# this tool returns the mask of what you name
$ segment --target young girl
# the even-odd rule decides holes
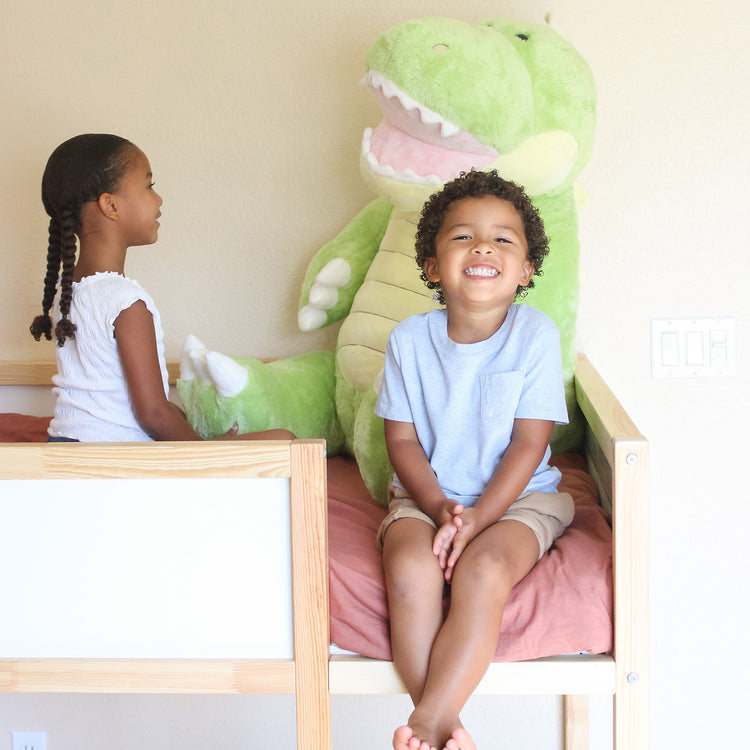
[[[470,172],[449,183],[425,204],[416,237],[417,259],[427,283],[447,308],[409,318],[393,328],[386,353],[384,381],[375,411],[385,419],[386,445],[395,471],[388,514],[380,529],[390,618],[393,661],[415,705],[407,724],[394,731],[393,747],[397,750],[475,750],[475,743],[460,722],[459,713],[484,674],[496,650],[504,606],[510,592],[572,521],[573,503],[569,494],[555,492],[561,474],[548,465],[550,436],[555,422],[567,423],[558,332],[553,322],[540,312],[515,301],[533,282],[549,249],[541,219],[522,189],[492,173]],[[447,583],[451,589],[451,606],[444,618],[442,597]]]
[[[162,198],[155,192],[151,165],[143,152],[124,138],[103,133],[76,136],[60,145],[49,158],[42,181],[42,201],[50,219],[47,264],[41,315],[29,327],[35,339],[52,339],[53,330],[50,315],[59,282],[59,295],[55,306],[58,374],[53,378],[57,398],[54,417],[49,428],[49,441],[97,441],[200,440],[200,436],[192,429],[179,408],[168,400],[168,383],[160,315],[150,295],[135,281],[125,276],[125,261],[128,247],[153,244],[157,239]],[[294,437],[284,429],[236,436],[236,427],[223,438],[282,439]],[[76,260],[76,236],[79,246]]]

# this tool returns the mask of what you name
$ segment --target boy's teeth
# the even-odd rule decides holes
[[[472,276],[479,276],[492,277],[498,275],[498,270],[488,267],[471,267],[466,269],[465,274]]]

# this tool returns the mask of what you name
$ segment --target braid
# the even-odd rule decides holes
[[[55,334],[58,346],[63,346],[67,339],[74,339],[76,327],[68,318],[72,296],[72,283],[75,264],[76,245],[75,230],[76,221],[74,213],[71,209],[65,209],[62,214],[60,239],[62,270],[60,277],[60,305],[61,319],[55,328]]]
[[[60,308],[61,318],[54,331],[58,346],[63,346],[66,340],[75,338],[76,325],[68,319],[72,297],[72,287],[76,256],[76,237],[81,227],[81,211],[85,203],[97,200],[102,193],[115,190],[127,168],[131,143],[120,136],[104,134],[85,134],[70,139],[57,147],[47,162],[42,182],[42,199],[46,212],[50,217],[47,262],[41,314],[33,320],[29,330],[37,341],[43,336],[50,341],[52,337],[52,321],[49,317],[60,278]]]
[[[52,323],[49,312],[53,304],[61,261],[61,252],[60,229],[57,219],[51,218],[49,224],[49,235],[46,276],[44,282],[44,294],[42,303],[43,314],[36,317],[30,327],[30,331],[38,342],[43,334],[46,340],[51,340],[52,328]]]

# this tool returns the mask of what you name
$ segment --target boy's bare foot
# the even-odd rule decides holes
[[[478,750],[471,737],[463,728],[457,728],[452,734],[450,739],[446,742],[445,750]]]
[[[393,746],[394,750],[437,750],[435,747],[415,736],[413,730],[408,726],[400,726],[394,733]]]

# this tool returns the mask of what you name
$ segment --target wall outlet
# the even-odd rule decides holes
[[[46,732],[42,731],[12,731],[12,750],[46,750]]]

